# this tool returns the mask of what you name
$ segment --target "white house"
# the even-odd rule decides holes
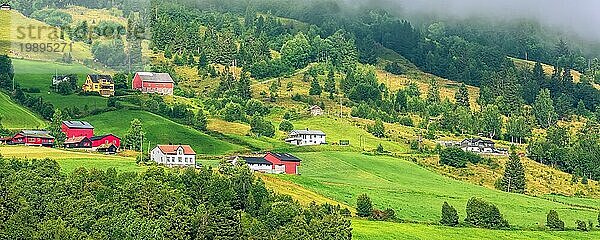
[[[314,116],[318,116],[323,115],[323,111],[322,108],[316,105],[313,105],[313,106],[309,108],[310,113]]]
[[[195,166],[196,153],[194,151],[189,145],[158,145],[150,152],[150,159],[158,163],[171,167],[180,167]]]
[[[486,140],[479,138],[476,138],[472,139],[465,139],[461,141],[460,146],[462,150],[471,152],[480,153],[495,153],[496,151],[495,144],[494,142],[490,140]]]
[[[288,137],[285,141],[290,144],[301,146],[314,145],[326,144],[326,134],[319,130],[311,130],[308,129],[304,130],[295,130],[291,131]]]
[[[244,163],[252,170],[257,172],[268,173],[278,173],[273,171],[273,164],[265,159],[264,157],[242,156],[235,156],[231,161],[232,164],[236,165]]]

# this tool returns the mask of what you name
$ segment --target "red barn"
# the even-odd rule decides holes
[[[92,145],[93,148],[96,148],[104,144],[113,144],[118,148],[120,148],[120,138],[112,134],[108,134],[106,135],[98,136],[94,136],[90,138]]]
[[[48,131],[32,130],[24,130],[14,135],[11,141],[11,144],[22,144],[32,146],[39,146],[52,147],[54,144],[54,137],[50,135]]]
[[[88,138],[91,138],[94,134],[94,128],[90,123],[83,121],[63,121],[61,126],[62,130],[66,135],[67,138],[81,137],[84,136]]]
[[[81,137],[75,137],[69,138],[64,141],[64,147],[67,148],[90,148],[92,147],[92,143],[90,139],[88,137],[84,136],[79,136]]]
[[[167,73],[140,72],[137,72],[134,77],[132,81],[132,88],[138,90],[139,90],[143,93],[156,93],[164,95],[173,95],[174,82],[170,75]]]
[[[268,152],[264,158],[264,159],[273,164],[272,166],[273,170],[281,169],[283,167],[286,174],[298,174],[298,167],[300,164],[301,160],[298,158],[288,153],[274,153]]]

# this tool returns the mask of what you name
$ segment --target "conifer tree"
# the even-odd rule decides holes
[[[442,212],[441,210],[442,216],[440,222],[440,224],[447,226],[457,226],[459,222],[459,219],[457,211],[454,207],[450,205],[446,202],[444,202],[442,206]]]
[[[510,154],[508,162],[506,164],[505,170],[503,176],[501,180],[501,189],[507,192],[524,193],[526,188],[525,175],[524,168],[516,151],[512,150]]]
[[[240,79],[237,83],[237,92],[239,97],[245,100],[251,99],[252,97],[251,83],[247,72],[243,72],[240,77]]]
[[[66,136],[64,132],[62,130],[62,123],[65,119],[64,115],[60,109],[56,109],[53,114],[51,123],[49,129],[51,135],[55,137],[54,144],[58,147],[63,147],[64,141],[66,140]]]
[[[334,77],[334,68],[332,67],[330,67],[328,74],[328,78],[326,79],[324,87],[326,92],[330,93],[329,94],[329,98],[332,99],[333,99],[334,94],[336,94],[337,93],[336,88],[336,83]]]
[[[204,131],[207,130],[207,119],[206,114],[205,114],[203,109],[199,109],[195,116],[194,126],[196,129]]]
[[[461,84],[458,91],[456,92],[455,97],[456,103],[457,105],[466,107],[468,110],[470,107],[468,90],[465,84],[463,84],[465,83]]]
[[[385,137],[385,128],[382,121],[379,119],[377,119],[374,124],[374,125],[369,127],[369,132],[373,134],[376,137],[382,138]]]
[[[540,126],[544,128],[547,128],[553,125],[556,121],[557,117],[550,94],[550,91],[547,89],[541,89],[533,105],[533,111],[537,121]]]
[[[550,210],[548,214],[547,215],[546,226],[552,230],[558,230],[560,231],[564,230],[564,223],[559,217],[558,213],[554,210]]]
[[[430,81],[430,85],[427,94],[427,102],[430,104],[439,103],[440,101],[440,95],[439,88],[438,84],[436,80],[432,78]]]
[[[359,195],[357,199],[357,215],[360,217],[366,217],[371,216],[373,209],[372,203],[371,200],[368,195],[363,193],[364,194]]]
[[[321,95],[322,91],[321,85],[317,79],[318,78],[314,78],[311,83],[310,89],[309,90],[309,94],[312,95]]]

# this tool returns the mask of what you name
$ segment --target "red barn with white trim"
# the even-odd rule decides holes
[[[156,93],[164,95],[173,95],[174,82],[170,75],[167,73],[140,72],[139,72],[137,72],[134,77],[132,81],[132,89],[139,90],[143,93]]]
[[[50,135],[48,131],[32,130],[24,130],[14,135],[11,141],[11,144],[22,144],[30,146],[39,146],[52,147],[54,144],[54,137]]]
[[[90,123],[83,121],[63,121],[61,125],[62,132],[64,132],[67,138],[83,137],[84,136],[88,138],[91,138],[94,134],[94,128]]]
[[[112,134],[106,134],[108,135],[94,136],[89,139],[92,141],[92,147],[95,148],[100,146],[104,144],[113,144],[118,148],[120,148],[120,138]]]
[[[301,161],[300,159],[288,153],[276,153],[268,152],[264,158],[266,160],[272,163],[272,169],[276,172],[280,172],[277,170],[283,170],[287,174],[298,174],[298,167]]]

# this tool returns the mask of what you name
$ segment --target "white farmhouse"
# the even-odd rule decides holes
[[[311,130],[308,129],[304,130],[295,130],[291,131],[288,137],[285,141],[290,144],[301,146],[315,145],[326,144],[326,134],[319,130]]]
[[[189,145],[158,145],[150,152],[150,159],[158,163],[171,167],[180,167],[195,166],[196,153],[194,151]]]
[[[476,153],[495,153],[496,151],[495,144],[494,142],[490,140],[486,140],[479,138],[474,138],[472,139],[464,139],[460,144],[460,146],[462,150]]]

